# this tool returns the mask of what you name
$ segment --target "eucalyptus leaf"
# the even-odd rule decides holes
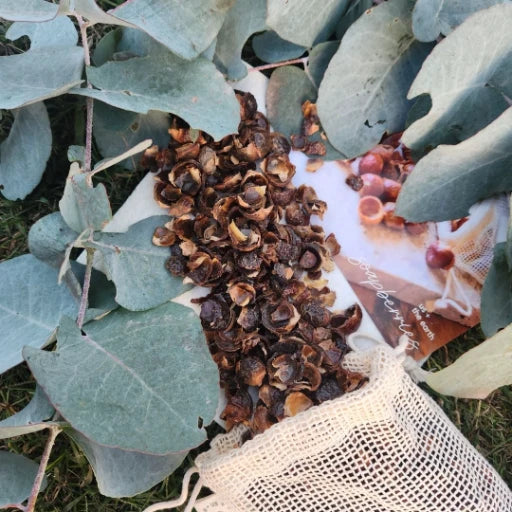
[[[308,48],[319,42],[327,39],[334,31],[338,22],[347,9],[350,0],[274,0],[268,2],[267,25],[277,33],[283,39]]]
[[[197,59],[191,62],[183,60],[169,53],[161,54],[119,62],[109,62],[98,68],[89,68],[87,72],[88,78],[97,89],[72,89],[73,93],[95,98],[116,107],[144,114],[151,110],[171,112],[181,117],[194,128],[202,129],[217,139],[237,131],[239,120],[239,105],[232,88],[228,86],[213,64],[205,59]]]
[[[184,3],[180,0],[132,0],[123,4],[111,11],[112,15],[129,23],[143,30],[176,54],[185,59],[193,59],[206,50],[217,35],[222,25],[227,12],[234,3],[234,0],[188,0]]]
[[[48,114],[44,103],[39,102],[17,109],[14,113],[14,122],[8,137],[0,145],[0,185],[3,185],[2,194],[9,200],[24,199],[38,185],[45,170],[46,164],[51,152],[52,136]]]
[[[100,161],[96,163],[92,171],[93,175],[117,164],[136,155],[141,155],[139,154],[149,148],[152,144],[152,139],[145,139],[137,144],[133,147],[125,151],[121,154],[111,158],[107,158]]]
[[[118,109],[100,102],[95,105],[94,114],[94,135],[97,146],[105,158],[112,157],[120,154],[142,141],[149,138],[156,145],[163,148],[168,142],[169,115],[165,113],[151,110],[147,115],[139,114]],[[140,155],[123,160],[119,164],[123,167],[130,170],[136,169],[140,160]]]
[[[31,491],[38,469],[38,464],[21,455],[4,451],[0,451],[0,508],[8,508],[9,505],[19,505],[25,501],[30,495]],[[47,484],[47,480],[45,476],[42,485],[41,490],[45,489]]]
[[[181,464],[189,451],[178,452],[162,456],[152,455],[106,447],[92,441],[75,430],[72,429],[66,432],[84,452],[93,469],[100,493],[106,496],[114,498],[129,497],[146,491],[161,481],[176,470]]]
[[[56,47],[74,47],[78,42],[78,34],[72,21],[66,17],[58,17],[52,20],[43,23],[23,22],[17,22],[12,24],[6,33],[6,37],[13,41],[23,36],[28,36],[31,42],[30,49],[38,49]]]
[[[373,0],[352,0],[348,8],[336,27],[336,39],[342,39],[345,33],[348,29],[366,10],[370,9],[373,5]]]
[[[473,13],[500,3],[504,3],[509,0],[417,0],[412,17],[414,35],[419,41],[428,42],[436,40],[441,34],[447,35]]]
[[[509,106],[504,96],[512,97],[512,76],[509,72],[512,65],[512,31],[510,27],[512,23],[512,4],[507,3],[495,6],[477,13],[470,17],[439,44],[434,49],[423,65],[408,93],[408,98],[412,99],[422,94],[430,94],[432,101],[432,107],[428,114],[408,127],[401,139],[408,147],[418,150],[428,149],[443,143],[454,144],[470,137],[486,126]]]
[[[266,0],[236,0],[235,4],[228,12],[218,35],[214,60],[221,71],[226,74],[229,79],[234,80],[238,80],[247,75],[247,68],[241,58],[242,49],[246,41],[253,33],[261,31],[266,28],[265,22],[266,10]]]
[[[11,21],[18,21],[41,22],[47,21],[53,19],[57,15],[58,5],[42,0],[0,0],[0,18]]]
[[[206,425],[212,421],[216,411],[218,395],[218,371],[209,353],[199,319],[192,309],[170,302],[151,310],[137,313],[119,309],[100,320],[85,325],[85,336],[71,319],[63,318],[59,327],[57,349],[54,353],[26,347],[24,355],[32,372],[52,403],[67,421],[83,435],[101,445],[151,454],[169,454],[189,449],[202,443],[206,438],[206,431],[198,426],[199,418]]]
[[[92,248],[96,248],[102,256],[108,272],[108,276],[114,283],[116,287],[116,301],[124,308],[137,311],[149,309],[159,305],[179,295],[191,287],[183,284],[182,280],[172,276],[165,267],[165,263],[169,256],[168,248],[155,246],[152,242],[152,236],[155,229],[169,221],[169,216],[155,216],[143,220],[131,226],[126,233],[98,233],[94,235],[94,241],[89,244]]]
[[[488,273],[482,290],[481,299],[481,326],[484,333],[487,337],[493,336],[501,329],[512,323],[512,297],[511,293],[512,281],[512,275],[507,262],[506,247],[506,243],[500,243],[495,245],[493,261]]]
[[[275,131],[279,132],[287,136],[301,133],[303,120],[302,105],[306,100],[315,101],[317,93],[315,87],[304,71],[298,67],[288,66],[284,66],[276,69],[272,74],[268,84],[266,95],[266,106],[267,116]]]
[[[68,147],[67,156],[69,163],[78,162],[81,167],[85,160],[85,147],[77,145],[71,145]],[[96,125],[95,128],[96,130]]]
[[[60,0],[59,13],[61,15],[74,16],[78,15],[86,18],[91,25],[99,23],[113,25],[119,25],[133,27],[132,24],[105,12],[96,4],[95,0]]]
[[[304,46],[297,45],[283,39],[273,30],[270,30],[255,36],[252,40],[252,47],[257,57],[264,62],[273,63],[297,58],[303,55],[306,50]]]
[[[313,82],[317,88],[320,87],[325,72],[332,58],[338,49],[340,44],[340,41],[327,41],[319,44],[313,47],[309,54],[307,65],[307,71]]]
[[[512,108],[509,108],[491,124],[472,137],[454,146],[442,145],[433,150],[418,162],[413,172],[402,187],[397,203],[396,213],[412,222],[421,222],[429,220],[438,221],[460,218],[466,216],[470,207],[477,202],[498,193],[512,190],[512,175],[510,171],[512,164]]]
[[[77,234],[74,230],[70,229],[58,211],[57,212],[44,216],[31,226],[28,237],[28,244],[31,254],[40,260],[55,268],[59,268],[64,260],[64,254],[68,246],[76,240]]]
[[[106,34],[99,40],[94,49],[92,56],[92,60],[95,66],[99,67],[109,61],[117,50],[118,45],[123,33],[123,29],[119,28],[112,30]]]
[[[63,196],[59,203],[60,212],[64,220],[69,227],[78,233],[81,233],[87,229],[94,230],[101,230],[112,217],[109,199],[104,184],[99,184],[93,188],[89,175],[81,171],[77,163],[72,163],[70,170],[65,186]]]
[[[28,345],[35,347],[41,347],[58,324],[61,315],[76,315],[78,308],[77,303],[66,287],[57,285],[57,272],[31,255],[24,255],[0,263],[0,283],[2,283],[2,292],[0,296],[0,321],[2,325],[2,333],[0,339],[0,374],[23,361],[21,353],[23,346]]]
[[[493,391],[500,387],[512,384],[512,327],[510,325],[489,339],[465,353],[451,365],[441,371],[429,374],[426,379],[426,383],[437,392],[460,398],[469,398],[484,399]]]
[[[53,416],[55,410],[40,387],[36,386],[35,392],[30,402],[24,409],[0,422],[0,439],[8,438],[26,434],[42,430],[49,427],[52,423],[45,422]]]
[[[412,0],[391,0],[365,12],[347,31],[337,52],[332,59],[319,88],[318,109],[320,120],[332,144],[347,157],[355,157],[370,149],[379,142],[385,132],[391,133],[402,130],[410,104],[405,99],[406,92],[432,46],[416,42],[412,34],[410,17],[413,5]]]

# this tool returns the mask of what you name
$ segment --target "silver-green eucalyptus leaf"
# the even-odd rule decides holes
[[[2,325],[2,331],[0,335],[0,374],[23,361],[22,349],[26,344],[35,347],[42,347],[57,325],[62,315],[76,315],[79,305],[65,285],[59,286],[57,282],[57,271],[30,255],[24,255],[0,263],[0,281],[2,288],[0,296],[0,321]]]
[[[284,61],[301,57],[307,49],[303,46],[297,45],[283,39],[273,30],[269,30],[261,34],[255,36],[252,40],[252,47],[257,57],[264,62],[272,63]]]
[[[283,39],[308,48],[319,42],[326,40],[334,31],[338,22],[347,9],[350,0],[273,0],[268,2],[267,19],[267,25],[276,32]]]
[[[109,277],[114,283],[116,287],[116,302],[127,309],[137,311],[150,309],[176,297],[191,287],[183,284],[183,280],[172,276],[165,267],[165,263],[169,257],[169,248],[155,246],[152,242],[152,236],[155,229],[169,221],[169,217],[163,216],[155,216],[141,221],[131,226],[126,233],[98,233],[94,235],[94,241],[89,244],[92,248],[97,249],[103,258]]]
[[[144,31],[171,50],[175,54],[185,59],[193,59],[208,48],[219,32],[229,8],[234,4],[234,0],[188,0],[184,2],[180,0],[132,0],[123,4],[109,12],[114,16],[131,24]]]
[[[72,93],[92,97],[115,107],[139,113],[146,114],[151,110],[174,113],[186,121],[194,128],[202,129],[217,139],[236,131],[239,123],[239,105],[232,89],[210,61],[201,58],[193,61],[187,61],[168,53],[160,54],[118,62],[109,62],[98,68],[89,68],[87,73],[90,80],[97,89],[73,89]]]
[[[505,3],[510,0],[417,0],[414,9],[412,18],[413,22],[413,31],[416,38],[420,41],[427,42],[434,41],[442,34],[446,36],[465,20],[469,16],[478,11],[500,3]]]
[[[466,216],[470,207],[477,202],[495,194],[512,190],[512,115],[512,106],[489,125],[472,137],[456,145],[442,145],[431,151],[417,163],[414,171],[403,186],[397,202],[396,213],[412,222],[437,221],[460,218]]]
[[[266,0],[236,0],[235,4],[228,12],[218,35],[217,40],[214,60],[221,71],[226,74],[229,79],[234,80],[238,80],[247,75],[247,68],[241,58],[242,49],[246,41],[253,33],[261,31],[266,28],[265,22],[266,10]]]
[[[504,329],[464,354],[451,365],[441,371],[429,374],[426,379],[426,383],[437,392],[447,395],[463,398],[484,399],[493,391],[501,387],[512,384],[512,326],[510,325]]]
[[[14,122],[7,138],[0,145],[0,183],[3,187],[2,194],[9,200],[24,199],[38,185],[45,170],[46,164],[51,152],[52,136],[48,114],[44,103],[40,102],[14,110]]]
[[[38,469],[38,464],[21,455],[4,451],[0,451],[0,508],[9,508],[9,505],[20,505],[29,497]],[[41,489],[45,489],[47,484],[47,480],[45,476]]]
[[[509,71],[512,65],[512,2],[495,6],[478,12],[470,17],[434,48],[426,60],[408,92],[408,98],[412,99],[422,94],[430,94],[432,101],[432,107],[428,114],[408,127],[402,138],[404,144],[413,149],[424,151],[432,148],[442,143],[455,144],[475,134],[490,123],[509,106],[505,96],[512,97],[512,75]]]
[[[53,19],[57,15],[58,5],[44,0],[0,0],[0,18],[11,21],[43,22]]]
[[[40,387],[36,386],[35,392],[29,404],[22,410],[0,422],[0,439],[8,438],[26,434],[42,430],[47,428],[55,423],[47,422],[53,415],[55,410]]]
[[[130,23],[103,11],[94,0],[61,0],[59,7],[59,15],[74,16],[78,15],[84,18],[92,25],[99,23],[111,25],[118,25],[130,27],[135,26]]]
[[[121,450],[117,448],[106,447],[92,441],[72,428],[67,433],[83,451],[93,469],[99,491],[103,495],[114,498],[129,497],[146,491],[161,481],[176,470],[180,466],[187,454],[188,450],[161,456],[151,455],[138,452]]]
[[[512,297],[511,293],[512,279],[512,273],[509,268],[507,260],[506,247],[506,243],[500,243],[495,246],[493,261],[488,273],[482,290],[481,299],[481,326],[484,333],[487,337],[493,336],[501,329],[509,325],[512,321]]]
[[[199,318],[190,308],[170,302],[148,311],[135,313],[119,309],[100,320],[84,326],[85,336],[70,318],[62,318],[58,333],[57,351],[49,352],[26,348],[23,354],[34,376],[60,414],[81,434],[99,444],[119,449],[161,455],[187,450],[200,444],[206,439],[206,432],[199,424],[207,425],[212,421],[216,411],[218,395],[218,371],[209,353]]]
[[[78,145],[69,145],[67,152],[67,158],[70,163],[77,162],[82,167],[85,160],[85,147]]]
[[[37,49],[55,47],[74,47],[78,41],[78,34],[72,21],[69,18],[60,16],[52,20],[43,23],[21,22],[13,23],[6,32],[6,37],[13,41],[23,36],[28,36],[31,42],[30,49]]]
[[[379,142],[385,132],[391,133],[403,129],[410,103],[405,99],[406,93],[432,46],[414,41],[411,25],[411,12],[414,3],[410,0],[390,0],[365,12],[346,32],[339,49],[330,62],[319,89],[318,106],[319,117],[330,141],[338,150],[349,157],[355,157],[370,149]]]
[[[336,27],[336,39],[342,39],[345,33],[348,29],[365,11],[369,9],[373,6],[373,0],[352,0],[349,6],[343,16],[339,22]]]
[[[103,184],[93,186],[88,175],[80,170],[79,166],[76,162],[71,165],[68,177],[65,186],[63,196],[59,203],[60,212],[64,220],[69,227],[78,233],[82,233],[86,230],[101,230],[112,217],[109,199],[105,188]]]
[[[317,88],[321,86],[320,85],[326,70],[332,58],[339,48],[340,42],[338,41],[327,41],[319,44],[311,49],[307,62],[307,71],[313,82]]]

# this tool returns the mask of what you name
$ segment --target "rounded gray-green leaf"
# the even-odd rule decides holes
[[[19,109],[14,112],[14,121],[8,137],[0,145],[0,185],[3,185],[2,194],[9,200],[24,199],[38,185],[45,170],[46,164],[51,152],[52,136],[48,114],[44,103],[39,102]]]
[[[241,60],[241,55],[244,44],[253,33],[265,30],[266,0],[237,0],[235,4],[228,12],[223,25],[217,37],[214,61],[222,72],[226,74],[229,79],[234,80],[238,80],[246,76],[247,72],[246,64]]]
[[[0,0],[0,17],[10,21],[18,21],[41,22],[47,21],[53,19],[57,15],[58,5],[42,0]]]
[[[339,22],[336,27],[336,38],[341,40],[348,29],[364,12],[373,6],[373,0],[352,0],[348,8]]]
[[[512,4],[507,3],[495,6],[477,13],[470,17],[441,42],[434,49],[423,65],[408,93],[408,98],[412,99],[422,94],[430,94],[432,101],[432,107],[428,114],[408,127],[402,138],[404,144],[411,148],[419,150],[435,147],[442,143],[454,144],[470,137],[486,126],[509,106],[505,96],[512,97],[512,75],[510,71],[512,64]]]
[[[468,17],[478,11],[492,6],[499,3],[505,3],[510,0],[417,0],[412,16],[413,24],[413,31],[416,38],[420,41],[427,42],[434,41],[438,38],[440,34],[447,35]]]
[[[365,12],[347,31],[337,52],[332,59],[320,86],[317,106],[320,119],[330,141],[336,148],[348,157],[355,157],[370,149],[379,142],[383,134],[399,131],[403,128],[410,104],[404,96],[432,46],[416,42],[412,34],[410,17],[413,5],[412,0],[391,0]]]
[[[11,453],[4,451],[0,451],[0,509],[11,505],[20,505],[29,497],[38,469],[38,464],[21,455]],[[41,489],[42,490],[46,489],[47,481],[45,476]]]
[[[478,201],[499,193],[512,190],[512,175],[510,171],[512,164],[512,108],[510,108],[488,126],[469,139],[454,146],[442,145],[433,150],[418,162],[413,172],[402,187],[397,203],[396,213],[412,222],[439,221],[460,218],[467,215],[470,207]]]
[[[33,255],[25,255],[0,263],[0,282],[2,286],[2,291],[0,295],[0,320],[2,327],[2,332],[0,336],[0,374],[23,361],[22,348],[26,345],[39,348],[43,346],[50,335],[56,327],[62,315],[77,315],[78,305],[66,286],[57,284],[57,271],[38,260]]]
[[[21,22],[16,22],[11,25],[6,33],[6,37],[13,41],[23,36],[28,36],[31,42],[30,49],[37,49],[51,47],[72,47],[76,45],[78,41],[78,34],[72,21],[66,17],[58,17],[52,20],[43,23]]]
[[[321,86],[320,85],[326,70],[332,58],[338,49],[340,42],[338,41],[327,41],[329,42],[324,42],[317,45],[310,51],[307,63],[307,69],[310,76],[317,88]]]
[[[116,299],[117,303],[129,310],[137,311],[150,309],[176,297],[188,289],[191,285],[184,285],[182,279],[172,276],[165,267],[165,263],[170,254],[168,248],[156,246],[152,242],[153,230],[169,221],[169,216],[155,216],[143,220],[131,226],[126,233],[97,233],[90,246],[97,249],[103,258],[109,277],[114,283],[116,287]]]
[[[92,97],[118,108],[145,114],[152,110],[174,113],[184,119],[194,128],[204,130],[217,140],[236,131],[240,120],[239,105],[232,88],[228,85],[213,63],[201,58],[188,62],[168,52],[141,58],[132,58],[125,61],[109,62],[98,68],[88,68],[87,75],[91,82],[97,89],[73,89],[72,93]]]
[[[103,495],[114,498],[130,497],[146,491],[174,472],[180,466],[187,454],[188,450],[167,455],[160,456],[144,454],[139,452],[129,451],[106,447],[92,441],[73,429],[69,429],[65,433],[73,439],[83,451],[93,469],[99,491]]]
[[[199,318],[192,310],[175,303],[167,303],[152,310],[136,313],[123,310],[116,310],[100,320],[85,325],[85,336],[71,319],[63,317],[58,331],[57,351],[49,352],[26,348],[24,355],[32,372],[54,406],[73,427],[88,438],[101,445],[151,454],[169,454],[193,448],[207,439],[203,426],[213,421],[218,401],[218,370],[209,353]]]
[[[252,40],[253,49],[257,57],[264,62],[273,63],[297,58],[304,54],[307,49],[303,46],[297,45],[283,39],[274,31],[271,30],[255,36]]]
[[[276,32],[283,39],[308,48],[319,42],[326,40],[334,31],[339,20],[346,10],[350,0],[273,0],[268,2],[267,19],[267,25]]]

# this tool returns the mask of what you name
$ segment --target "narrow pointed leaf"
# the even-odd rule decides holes
[[[96,230],[101,230],[112,217],[112,214],[106,190],[103,184],[99,184],[94,187],[89,183],[89,178],[85,173],[81,172],[77,163],[72,163],[64,191],[63,196],[59,203],[59,209],[64,220],[69,227],[78,233],[81,233],[87,229]]]
[[[318,108],[320,120],[332,145],[348,157],[355,157],[370,149],[379,142],[383,134],[399,131],[403,128],[410,105],[404,97],[422,63],[432,46],[416,42],[412,34],[410,17],[413,4],[410,0],[391,0],[365,12],[347,31],[337,52],[331,60],[319,89]]]
[[[307,63],[307,70],[313,82],[317,88],[321,86],[320,85],[326,70],[332,58],[339,48],[340,42],[338,41],[327,41],[329,42],[324,42],[317,45],[310,51]]]
[[[169,53],[156,55],[119,62],[109,62],[98,68],[90,68],[87,73],[90,80],[97,89],[73,89],[73,93],[92,97],[119,108],[145,114],[152,110],[171,112],[181,117],[194,128],[201,129],[218,139],[228,134],[236,132],[239,121],[239,105],[232,90],[212,63],[204,59],[197,59],[191,62],[183,60]]]
[[[339,22],[336,27],[336,39],[342,39],[342,38],[348,29],[358,18],[362,16],[365,11],[369,9],[373,6],[373,0],[352,0],[349,6],[343,16]]]
[[[0,374],[23,361],[21,350],[26,345],[40,347],[44,345],[48,337],[58,324],[61,315],[76,315],[78,308],[77,303],[66,287],[57,285],[57,271],[51,268],[31,255],[25,255],[0,263],[0,282],[2,286],[2,292],[0,296],[0,321],[2,325],[2,332],[0,336]]]
[[[215,53],[215,61],[222,72],[226,74],[229,79],[234,80],[238,80],[247,75],[247,68],[241,58],[242,49],[246,41],[253,33],[265,30],[266,0],[237,0],[235,4],[228,12],[217,38]]]
[[[218,371],[209,353],[199,319],[191,309],[174,303],[168,303],[140,314],[118,309],[99,321],[87,324],[84,335],[70,318],[62,319],[58,334],[57,352],[49,352],[28,348],[23,353],[32,372],[54,406],[75,429],[94,442],[111,447],[161,455],[189,449],[202,443],[206,438],[206,431],[197,425],[200,417],[206,426],[212,421],[216,410],[218,394]]]
[[[74,47],[78,41],[78,34],[72,21],[66,17],[58,17],[52,20],[43,23],[21,22],[16,22],[11,25],[6,33],[6,37],[13,41],[23,36],[28,36],[31,42],[30,49],[38,49],[52,47]]]
[[[307,49],[303,46],[297,45],[283,39],[273,30],[270,30],[255,36],[252,40],[253,49],[257,57],[264,62],[273,63],[297,58],[304,54]]]
[[[505,243],[500,243],[495,246],[493,261],[486,278],[482,292],[481,299],[481,326],[484,333],[488,338],[492,336],[512,322],[512,296],[511,292],[512,282],[512,273],[508,266],[506,258],[506,248]]]
[[[268,3],[267,23],[270,28],[276,31],[279,36],[286,40],[305,47],[311,47],[316,43],[326,40],[334,31],[339,20],[346,10],[350,0],[273,0]]]
[[[186,59],[194,59],[209,46],[219,31],[229,8],[234,4],[234,0],[188,0],[184,2],[177,0],[130,0],[111,11],[112,15],[127,22],[143,30],[176,54]]]
[[[0,508],[23,503],[29,497],[38,469],[38,464],[21,455],[11,453],[4,451],[0,451]],[[41,489],[42,490],[46,489],[47,481],[45,476]]]
[[[403,186],[397,202],[397,214],[413,222],[421,222],[429,220],[438,221],[460,218],[466,216],[470,207],[477,202],[498,193],[512,190],[512,175],[510,171],[512,164],[512,108],[510,108],[493,122],[474,136],[455,146],[442,145],[433,150],[418,162],[414,171]]]
[[[42,22],[53,19],[57,15],[58,5],[52,3],[44,0],[0,0],[0,17],[10,21],[19,21]]]
[[[167,131],[169,126],[169,117],[165,112],[151,111],[146,115],[138,114],[115,108],[100,102],[95,105],[94,114],[94,133],[96,144],[105,158],[121,154],[145,139],[152,138],[153,144],[163,147],[168,143],[169,136]],[[141,155],[136,155],[121,161],[120,165],[129,170],[135,170],[138,166]]]
[[[464,354],[451,365],[441,371],[429,374],[426,380],[427,384],[435,390],[440,393],[461,398],[469,398],[484,399],[493,391],[500,387],[512,384],[512,326],[508,326],[489,339]]]
[[[0,439],[2,439],[27,434],[48,428],[49,424],[45,421],[49,419],[54,415],[55,410],[40,387],[36,386],[35,392],[29,404],[23,409],[17,413],[0,422]]]
[[[133,26],[133,25],[114,16],[103,11],[94,0],[60,0],[59,13],[61,15],[74,16],[79,15],[85,18],[92,25],[99,23],[112,25]]]
[[[155,246],[152,242],[152,236],[156,227],[164,225],[170,218],[165,216],[157,216],[145,219],[131,226],[126,233],[99,233],[94,236],[94,241],[89,245],[97,249],[102,256],[110,278],[116,286],[116,302],[127,309],[139,311],[149,309],[159,305],[179,295],[191,287],[184,285],[182,279],[174,278],[165,267],[165,263],[169,256],[168,248]]]
[[[512,97],[512,76],[509,72],[512,62],[512,32],[510,28],[512,21],[512,2],[483,10],[470,17],[439,44],[435,48],[423,64],[408,93],[408,98],[412,99],[422,94],[430,94],[432,101],[432,107],[428,114],[408,127],[401,140],[410,148],[423,151],[443,143],[454,144],[470,137],[486,126],[506,109],[509,105],[504,96]]]
[[[413,13],[413,29],[415,37],[420,41],[427,42],[436,40],[442,34],[446,36],[469,16],[478,11],[510,0],[417,0]]]
[[[2,193],[8,200],[23,199],[38,185],[45,170],[46,164],[51,152],[52,136],[48,114],[44,103],[39,102],[19,109],[14,112],[14,122],[8,137],[0,145],[0,185],[3,185]]]
[[[84,452],[94,472],[99,491],[103,495],[114,498],[129,497],[146,491],[174,472],[181,464],[189,451],[179,452],[161,456],[151,455],[102,446],[88,439],[77,431],[70,429],[67,433]]]
[[[111,158],[107,158],[97,163],[94,167],[92,173],[95,174],[102,171],[136,155],[138,155],[152,145],[152,139],[145,139],[137,144],[133,147],[128,149],[121,154]]]

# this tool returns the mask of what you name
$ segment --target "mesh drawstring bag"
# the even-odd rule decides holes
[[[451,222],[441,222],[436,224],[438,239],[450,248],[454,254],[454,266],[446,271],[446,280],[442,296],[428,305],[428,309],[433,311],[450,308],[466,317],[471,316],[475,306],[463,283],[464,274],[468,275],[482,286],[492,263],[495,243],[504,240],[506,236],[508,213],[508,199],[504,196],[499,198],[486,200],[476,204],[470,209],[469,219],[456,230],[452,231]]]
[[[405,348],[403,343],[394,350],[382,345],[368,351],[356,351],[347,355],[344,364],[348,370],[364,373],[370,381],[361,389],[317,406],[273,426],[263,433],[244,443],[245,428],[239,427],[212,440],[210,450],[198,456],[184,483],[184,492],[179,500],[155,505],[145,510],[151,512],[177,506],[186,501],[186,492],[191,474],[198,471],[200,477],[186,510],[191,511],[201,486],[207,486],[215,494],[194,504],[198,512],[512,512],[512,494],[496,472],[454,426],[435,402],[418,387],[404,369]]]

